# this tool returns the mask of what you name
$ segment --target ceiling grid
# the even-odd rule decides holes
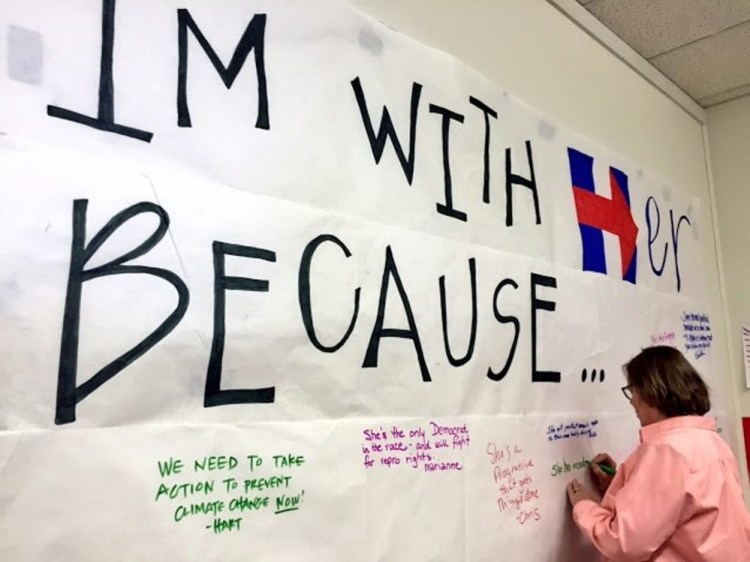
[[[750,0],[577,0],[586,10],[704,108],[750,94]]]

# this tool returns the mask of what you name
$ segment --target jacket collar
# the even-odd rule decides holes
[[[692,428],[716,431],[717,424],[713,418],[704,416],[692,415],[688,416],[679,416],[670,418],[645,426],[640,429],[640,434],[641,442],[653,440],[656,436],[664,432],[679,428]]]

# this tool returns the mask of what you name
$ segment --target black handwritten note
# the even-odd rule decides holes
[[[683,312],[681,319],[682,320],[684,341],[687,353],[692,353],[697,360],[701,357],[710,349],[713,339],[709,318],[708,314],[689,312]]]
[[[548,442],[580,438],[592,438],[597,436],[598,419],[591,419],[589,420],[575,421],[567,423],[562,423],[548,426],[546,434]]]

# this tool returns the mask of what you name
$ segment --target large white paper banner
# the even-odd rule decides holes
[[[708,235],[696,201],[546,118],[449,56],[426,48],[340,3],[329,1],[224,1],[5,0],[0,10],[7,73],[0,77],[0,165],[3,208],[0,285],[0,475],[0,560],[59,560],[582,560],[594,554],[572,524],[564,489],[570,477],[585,477],[585,462],[600,450],[622,459],[637,443],[637,422],[621,392],[621,365],[643,346],[662,343],[683,349],[715,389],[713,415],[726,419],[717,374],[713,368],[711,318],[704,294],[700,236]]]

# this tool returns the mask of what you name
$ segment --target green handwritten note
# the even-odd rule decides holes
[[[295,487],[295,478],[306,462],[303,455],[288,453],[263,456],[252,453],[244,456],[222,455],[210,455],[187,460],[171,457],[156,462],[160,479],[154,501],[160,504],[170,504],[173,522],[178,523],[203,519],[203,526],[215,534],[241,530],[243,519],[257,513],[263,512],[278,515],[296,511],[302,507],[305,490]]]

